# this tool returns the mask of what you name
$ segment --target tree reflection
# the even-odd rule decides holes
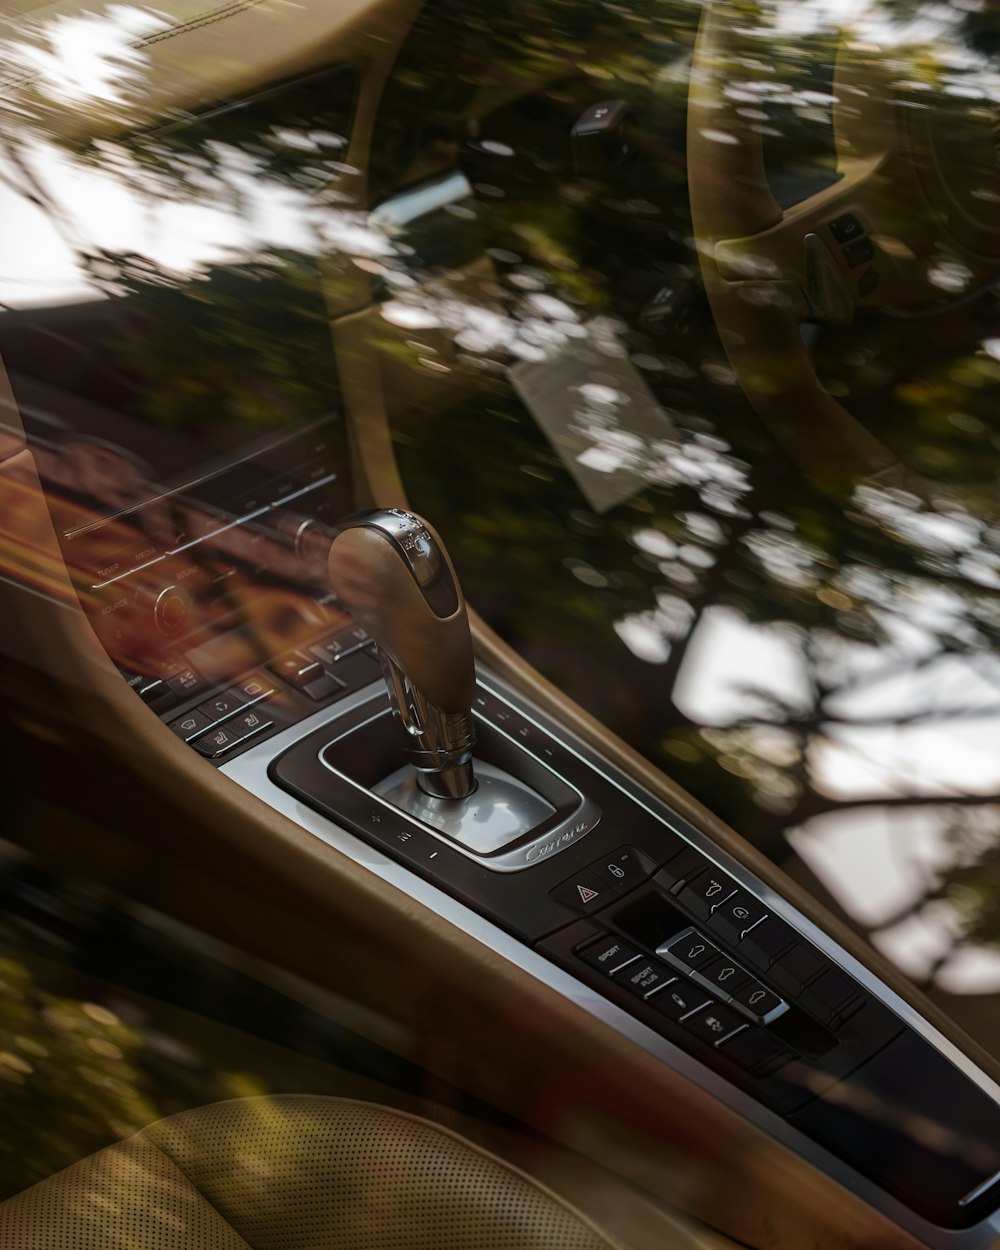
[[[902,903],[864,909],[842,891],[839,902],[878,940],[913,915],[948,906],[948,932],[932,957],[908,969],[918,980],[940,979],[963,944],[1000,947],[994,816],[1000,800],[1000,773],[990,765],[1000,723],[996,408],[1000,378],[1000,334],[994,293],[916,320],[861,312],[852,325],[810,330],[811,355],[822,384],[931,487],[922,495],[879,482],[856,482],[838,499],[815,488],[746,404],[701,290],[685,187],[684,138],[690,55],[702,6],[692,0],[646,0],[629,6],[585,0],[431,3],[418,20],[385,92],[372,156],[370,198],[463,165],[476,199],[441,211],[429,230],[452,244],[464,231],[489,247],[490,276],[474,288],[409,234],[358,217],[338,124],[315,102],[293,101],[282,127],[247,109],[221,114],[217,130],[176,127],[142,138],[128,154],[147,194],[244,211],[248,176],[284,187],[296,209],[296,238],[269,238],[181,273],[143,255],[88,251],[89,274],[126,304],[141,303],[158,328],[137,320],[116,340],[116,363],[145,380],[145,411],[151,421],[207,426],[224,412],[262,423],[312,408],[336,383],[323,320],[300,296],[319,270],[330,310],[351,273],[384,298],[372,341],[385,373],[403,371],[391,417],[410,498],[445,530],[474,605],[540,668],[775,859],[786,858],[788,835],[810,867],[826,829],[866,831],[865,813],[901,814],[889,836],[898,866],[906,860],[913,812],[933,824],[936,852]],[[730,101],[778,168],[774,189],[792,200],[835,178],[831,63],[842,43],[860,70],[889,80],[913,115],[932,106],[979,114],[996,106],[996,20],[985,7],[790,2],[729,6],[749,41],[731,66]],[[569,466],[507,384],[511,363],[552,359],[600,336],[652,390],[666,425],[660,437],[636,434],[626,405],[578,403],[572,433],[590,444],[593,462],[626,466],[641,482],[632,496],[602,514],[587,503]],[[599,99],[624,99],[640,118],[633,159],[597,172],[575,166],[568,131],[584,109]],[[103,142],[80,158],[122,177],[121,146]],[[936,262],[941,292],[957,295],[963,279],[946,258]],[[111,112],[143,94],[130,66]],[[990,747],[969,771],[976,738]],[[864,846],[843,850],[862,871]]]

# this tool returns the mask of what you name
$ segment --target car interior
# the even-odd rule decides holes
[[[1000,1247],[1000,303],[1000,4],[988,0],[484,0],[0,0],[0,1250],[917,1250]]]

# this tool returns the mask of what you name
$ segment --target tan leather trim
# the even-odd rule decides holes
[[[113,109],[103,97],[80,95],[71,106],[36,72],[16,72],[0,81],[0,90],[23,107],[25,119],[32,118],[46,132],[70,143],[152,124],[173,113],[192,111],[306,70],[334,63],[382,66],[405,32],[422,0],[306,0],[291,7],[280,0],[229,0],[207,8],[182,0],[167,0],[150,8],[164,23],[133,40],[129,46],[136,58]],[[90,19],[96,11],[87,0],[67,0],[20,18],[0,43],[0,65],[25,62],[19,45],[46,47],[51,24],[73,18]]]

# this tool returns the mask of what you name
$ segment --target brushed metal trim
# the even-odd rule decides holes
[[[381,687],[376,682],[223,764],[219,771],[344,855],[429,909],[453,926],[662,1061],[796,1155],[803,1158],[933,1250],[992,1250],[1000,1233],[1000,1210],[965,1230],[947,1230],[925,1220],[792,1125],[616,1005],[456,899],[275,785],[267,772],[272,761],[302,738],[361,706]],[[666,826],[689,841],[809,939],[994,1099],[1000,1102],[1000,1087],[873,973],[704,834],[674,816],[637,782],[603,764],[596,752],[569,731],[559,733],[560,745],[592,768]],[[516,704],[494,678],[480,670],[480,684],[544,733],[549,731],[532,715],[534,704],[518,695]],[[978,1194],[966,1195],[968,1205]]]
[[[473,708],[474,716],[489,723],[492,729],[556,778],[576,795],[578,801],[572,812],[554,826],[531,840],[509,850],[493,855],[480,854],[449,837],[433,826],[402,810],[377,793],[369,790],[329,763],[322,751],[317,757],[322,766],[373,802],[381,805],[397,818],[401,815],[445,845],[492,871],[504,873],[522,871],[578,842],[599,824],[602,813],[595,803],[532,752]],[[368,719],[330,740],[331,745],[385,715],[381,709]],[[379,685],[371,698],[377,698],[383,691]]]

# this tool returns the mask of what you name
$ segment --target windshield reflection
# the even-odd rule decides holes
[[[41,24],[28,62],[41,77],[33,107],[4,117],[4,206],[25,245],[4,255],[0,344],[22,323],[84,296],[141,312],[92,345],[104,369],[126,377],[131,415],[156,430],[285,429],[330,411],[341,399],[328,321],[374,302],[360,352],[376,362],[409,499],[444,531],[473,606],[538,668],[842,913],[916,982],[955,997],[1000,991],[1000,884],[995,821],[1000,800],[1000,668],[996,657],[1000,540],[996,503],[1000,323],[993,269],[965,263],[948,211],[917,213],[911,187],[876,179],[873,202],[900,225],[873,232],[872,250],[897,298],[928,297],[901,307],[873,295],[844,325],[806,308],[799,342],[822,390],[889,453],[898,473],[844,472],[834,490],[818,461],[819,432],[794,406],[775,423],[759,395],[784,395],[786,358],[760,364],[752,383],[733,336],[775,314],[800,253],[747,251],[744,322],[723,324],[708,292],[688,199],[687,102],[701,4],[668,0],[623,6],[548,2],[503,8],[432,3],[418,20],[383,98],[368,168],[348,161],[347,127],[304,89],[279,110],[231,109],[201,122],[73,147],[52,133],[44,97],[72,91],[107,122],[143,114],[145,13],[121,8],[92,21],[101,38],[67,70],[68,34],[59,20]],[[961,206],[967,242],[1000,198],[994,136],[1000,91],[995,16],[988,7],[799,0],[740,7],[739,40],[718,62],[728,108],[706,139],[720,149],[760,143],[773,196],[782,208],[839,193],[856,152],[841,125],[875,91],[892,98],[891,124],[910,127],[913,185],[947,155],[927,115],[944,116],[968,177]],[[38,448],[36,453],[57,519],[89,473],[91,499],[120,510],[146,482],[126,453]],[[618,99],[628,104],[627,156],[593,164],[568,137],[584,109]],[[316,582],[268,535],[256,545],[252,566],[311,603]],[[393,192],[429,187],[419,212],[392,213]],[[218,539],[218,558],[240,558],[249,528]],[[715,195],[738,201],[745,186],[723,181]]]

